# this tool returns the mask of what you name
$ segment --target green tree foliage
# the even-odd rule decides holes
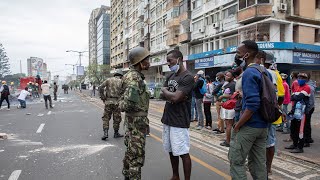
[[[4,81],[5,79],[9,85],[11,82],[14,82],[14,84],[17,88],[20,84],[20,79],[21,77],[25,77],[27,76],[23,73],[19,73],[11,75],[7,75],[4,77]]]
[[[110,73],[111,69],[109,65],[104,65],[106,64],[100,65],[96,64],[92,64],[87,67],[87,74],[89,78],[90,82],[97,84],[95,85],[100,85],[105,79],[112,76]]]
[[[0,44],[0,76],[1,80],[4,76],[11,74],[9,60],[9,56],[8,58],[6,51],[5,53],[5,49],[1,43]]]

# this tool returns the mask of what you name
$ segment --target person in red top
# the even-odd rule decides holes
[[[292,72],[290,76],[291,76],[292,81],[291,88],[291,93],[293,93],[297,91],[298,86],[299,86],[298,82],[297,78],[298,80],[298,74],[300,73],[296,72]]]
[[[303,153],[304,142],[305,140],[303,132],[304,132],[305,118],[305,114],[308,114],[307,110],[308,110],[310,94],[311,94],[311,90],[310,86],[306,83],[308,79],[308,75],[305,73],[299,73],[298,76],[298,87],[291,97],[291,101],[293,102],[292,111],[288,114],[290,118],[291,117],[292,117],[290,130],[291,130],[290,134],[292,141],[293,139],[293,144],[289,146],[285,147],[285,149],[291,149],[290,153]]]
[[[283,110],[286,115],[288,112],[288,106],[290,102],[290,91],[288,83],[287,84],[286,80],[288,76],[287,74],[281,73],[281,75],[283,82],[283,86],[285,90],[285,93],[283,105]],[[288,131],[290,124],[288,120],[287,122],[283,122],[283,127],[282,125],[283,132],[284,134],[288,134],[289,133]]]

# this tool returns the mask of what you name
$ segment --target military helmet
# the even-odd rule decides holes
[[[135,65],[142,61],[149,56],[150,56],[150,52],[145,49],[146,48],[140,47],[136,47],[132,49],[129,53],[129,58],[131,65]]]
[[[115,74],[114,72],[114,76],[123,76],[123,71],[120,69],[116,69]]]

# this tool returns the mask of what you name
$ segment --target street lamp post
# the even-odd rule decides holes
[[[69,50],[65,51],[68,52],[74,52],[79,54],[79,65],[81,68],[81,57],[83,54],[84,53],[89,51],[81,51]],[[82,92],[81,81],[80,82],[80,88],[79,86],[80,90],[80,94]]]

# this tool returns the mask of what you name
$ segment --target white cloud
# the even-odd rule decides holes
[[[103,5],[110,6],[110,0],[23,0],[0,0],[0,41],[5,47],[10,59],[11,69],[14,73],[20,72],[19,61],[22,60],[22,71],[27,74],[27,67],[26,63],[28,57],[33,56],[43,58],[48,65],[48,69],[53,72],[52,74],[58,74],[65,77],[68,73],[72,73],[72,66],[65,66],[66,63],[76,64],[78,60],[78,54],[64,52],[69,49],[76,50],[88,50],[88,23],[90,16],[92,10]],[[82,59],[82,64],[88,65],[88,53]]]

